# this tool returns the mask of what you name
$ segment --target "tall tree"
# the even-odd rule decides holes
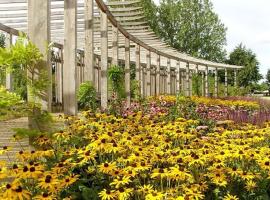
[[[259,63],[257,59],[256,55],[251,49],[247,49],[243,44],[240,44],[230,53],[228,63],[229,64],[244,66],[244,68],[243,68],[239,71],[237,81],[238,79],[238,85],[241,86],[246,87],[251,86],[256,83],[263,78],[261,74],[259,72]]]
[[[214,61],[225,61],[226,53],[224,46],[226,43],[226,28],[217,15],[213,10],[213,6],[210,0],[161,0],[160,5],[156,7],[151,0],[143,0],[143,5],[146,15],[151,27],[164,41],[180,51],[190,54],[190,55]]]

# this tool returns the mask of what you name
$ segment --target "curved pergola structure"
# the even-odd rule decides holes
[[[76,91],[80,83],[88,80],[93,82],[100,93],[102,108],[107,108],[108,94],[107,72],[109,65],[123,63],[125,67],[125,87],[128,98],[126,102],[130,103],[130,64],[136,64],[136,77],[141,89],[141,94],[145,96],[156,95],[163,93],[174,94],[182,91],[188,96],[192,95],[191,78],[193,73],[201,73],[203,77],[203,93],[207,96],[209,95],[208,84],[208,70],[215,71],[215,96],[218,96],[218,87],[217,70],[225,70],[225,84],[226,90],[225,95],[227,95],[227,69],[234,69],[235,81],[236,85],[236,73],[242,66],[229,65],[196,58],[180,52],[164,43],[161,39],[157,37],[148,25],[140,5],[140,0],[111,0],[107,2],[99,0],[67,0],[0,0],[0,29],[9,35],[9,44],[13,42],[13,35],[17,36],[20,31],[27,33],[29,37],[40,49],[45,55],[46,51],[45,42],[54,42],[54,53],[51,59],[50,54],[44,57],[50,75],[55,79],[54,94],[56,102],[64,103],[64,110],[66,114],[77,114]],[[52,87],[50,87],[46,106],[50,108],[52,96]],[[7,87],[11,88],[11,75],[7,75]]]

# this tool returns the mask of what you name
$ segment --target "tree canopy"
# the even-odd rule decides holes
[[[151,27],[161,38],[163,40],[170,45],[182,52],[184,52],[196,57],[203,58],[208,60],[221,62],[225,60],[226,54],[224,47],[226,44],[226,27],[220,20],[217,14],[213,10],[213,4],[208,0],[161,0],[159,7],[153,3],[152,0],[143,0],[143,5],[145,13]]]
[[[261,74],[259,72],[259,63],[256,55],[251,49],[247,49],[243,44],[240,44],[230,53],[228,63],[229,64],[244,66],[245,67],[241,69],[238,74],[238,85],[241,86],[246,87],[251,86],[251,85],[256,83],[263,78]]]

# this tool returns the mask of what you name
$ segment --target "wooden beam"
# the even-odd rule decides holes
[[[94,20],[94,4],[93,0],[85,0],[85,22],[84,20],[85,26],[85,60],[84,58],[85,64],[84,75],[85,81],[90,81],[94,86],[95,81],[94,64],[94,28],[93,24]]]
[[[101,22],[100,20],[101,26],[101,86],[100,90],[101,96],[101,109],[105,110],[108,106],[108,74],[107,76],[108,70],[108,21],[106,13],[105,13],[102,11],[100,11],[101,17]]]
[[[28,90],[28,101],[32,102],[37,99],[37,103],[41,103],[43,110],[51,111],[52,93],[52,74],[51,61],[50,57],[51,53],[47,51],[47,47],[46,44],[50,44],[50,0],[28,0],[28,35],[30,40],[37,46],[40,51],[44,56],[39,66],[43,69],[41,70],[46,70],[48,75],[49,85],[47,89],[43,94],[38,97],[38,99],[32,95],[31,90]],[[37,77],[40,72],[41,71],[37,71],[36,73]]]
[[[127,98],[127,106],[130,106],[131,100],[131,96],[130,79],[130,42],[128,38],[126,38],[125,45],[125,90]]]
[[[77,22],[76,18],[77,8],[77,0],[65,0],[64,3],[64,9],[65,17],[64,15],[65,23],[65,29],[64,52],[64,57],[63,80],[63,89],[64,95],[63,93],[64,99],[64,113],[68,115],[76,115],[77,113],[77,104],[76,93],[77,87],[76,82],[77,72],[76,68],[77,64],[76,58],[77,50],[76,52],[77,46],[77,27],[76,22]]]

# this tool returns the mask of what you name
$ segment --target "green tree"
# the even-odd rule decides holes
[[[208,0],[161,0],[160,5],[156,7],[151,0],[143,0],[143,5],[147,18],[152,29],[167,43],[180,51],[187,53],[193,56],[219,62],[224,61],[226,56],[226,52],[224,46],[226,43],[226,28],[217,15],[213,10],[213,4]]]
[[[239,44],[230,54],[229,57],[228,64],[238,65],[241,66],[245,66],[238,73],[238,78],[237,76],[238,84],[239,86],[246,87],[252,87],[252,85],[256,83],[263,78],[261,74],[259,72],[259,63],[255,53],[250,49],[247,49],[243,44]]]

